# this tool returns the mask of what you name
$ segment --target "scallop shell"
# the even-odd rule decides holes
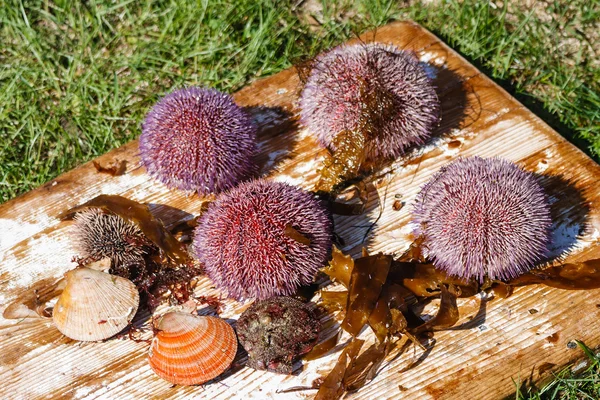
[[[151,367],[158,376],[174,384],[187,385],[201,384],[216,377],[229,368],[235,356],[237,349],[237,339],[233,328],[220,318],[208,316],[198,316],[177,312],[169,312],[158,318],[154,325],[158,331],[153,339],[149,352],[149,362]]]
[[[66,285],[53,310],[53,321],[61,333],[70,338],[81,341],[96,341],[108,338],[123,330],[132,320],[139,306],[139,294],[134,284],[127,279],[89,268],[77,268],[65,273]]]

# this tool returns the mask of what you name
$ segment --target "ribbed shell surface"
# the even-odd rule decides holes
[[[67,283],[53,310],[53,320],[59,331],[69,338],[81,341],[97,341],[109,338],[124,329],[134,317],[139,305],[139,294],[134,284],[127,279],[88,268],[78,268],[65,273]]]
[[[208,316],[198,316],[176,312],[171,312],[162,316],[155,325],[158,331],[152,342],[149,353],[149,363],[154,372],[162,378],[174,384],[187,385],[201,384],[216,377],[229,368],[235,356],[237,349],[237,339],[233,328],[222,319]]]

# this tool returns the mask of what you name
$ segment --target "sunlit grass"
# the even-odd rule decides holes
[[[588,140],[578,144],[596,155],[600,154],[600,62],[592,47],[589,35],[600,16],[600,4],[583,0],[571,2],[548,2],[544,10],[553,18],[545,18],[530,10],[499,8],[488,2],[468,0],[429,3],[425,5],[373,0],[325,2],[315,19],[319,23],[308,26],[303,2],[266,0],[144,1],[116,1],[100,0],[87,2],[6,0],[0,10],[0,109],[0,201],[4,201],[33,188],[77,165],[137,137],[144,114],[158,98],[174,88],[190,85],[205,85],[232,92],[258,77],[273,74],[292,65],[294,61],[311,56],[362,31],[397,19],[412,18],[438,34],[524,101],[568,137]]]
[[[572,366],[567,367],[555,374],[552,381],[539,389],[523,388],[517,388],[516,400],[549,400],[553,399],[570,400],[579,400],[584,399],[595,400],[600,398],[600,358],[589,348],[582,342],[576,342],[585,355],[586,360],[584,361],[587,365],[583,371],[573,372]]]

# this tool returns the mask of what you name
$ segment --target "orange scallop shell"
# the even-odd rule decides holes
[[[229,368],[235,356],[237,349],[237,339],[233,328],[222,319],[209,316],[198,316],[177,312],[169,312],[158,318],[155,322],[154,327],[158,330],[151,344],[149,352],[149,363],[154,372],[162,378],[172,383],[182,385],[192,385],[204,383],[216,377]]]

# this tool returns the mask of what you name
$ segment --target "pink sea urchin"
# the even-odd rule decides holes
[[[222,193],[201,218],[195,232],[193,250],[196,256],[203,264],[207,274],[219,288],[225,289],[231,297],[239,299],[248,298],[264,299],[277,295],[288,295],[294,293],[298,286],[310,283],[317,271],[327,260],[331,246],[332,224],[327,212],[313,195],[289,184],[262,180],[242,183],[228,192]]]
[[[347,130],[366,130],[365,159],[396,157],[402,154],[409,146],[422,143],[430,136],[433,126],[438,122],[440,106],[438,98],[423,67],[413,53],[399,50],[395,47],[374,43],[338,47],[318,57],[303,89],[300,100],[301,112],[301,122],[316,135],[322,144],[331,148],[335,138],[341,132]]]
[[[250,117],[235,103],[230,95],[222,93],[214,89],[204,89],[191,87],[172,92],[157,103],[148,114],[143,124],[139,144],[141,159],[149,174],[168,186],[184,190],[195,190],[202,194],[221,191],[234,186],[241,180],[250,176],[255,168],[253,158],[256,148],[256,128]]]
[[[474,278],[481,282],[486,275],[492,279],[508,279],[513,278],[528,270],[547,253],[551,220],[549,206],[543,190],[535,177],[511,162],[497,158],[487,159],[472,157],[457,160],[439,170],[421,190],[417,197],[414,212],[415,222],[419,224],[417,233],[422,234],[424,251],[436,266],[450,274],[467,279]]]

